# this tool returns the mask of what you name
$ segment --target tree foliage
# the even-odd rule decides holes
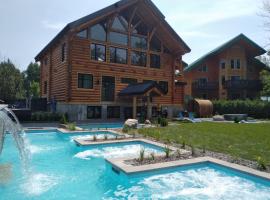
[[[23,72],[24,80],[24,86],[26,93],[26,97],[31,97],[29,96],[35,97],[39,97],[40,89],[40,84],[39,86],[40,80],[40,67],[37,63],[33,63],[31,62],[28,66],[27,70]]]
[[[24,96],[23,83],[23,77],[19,69],[17,69],[13,63],[9,60],[8,60],[0,63],[0,99],[4,100],[5,102],[9,102],[19,98],[21,98]]]
[[[270,72],[266,70],[263,70],[261,73],[261,78],[263,86],[262,95],[263,96],[269,97],[270,95]]]

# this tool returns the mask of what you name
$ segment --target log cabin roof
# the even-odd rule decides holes
[[[241,42],[246,45],[246,47],[251,49],[251,51],[250,51],[253,57],[255,57],[263,54],[266,53],[266,50],[261,47],[253,41],[243,34],[241,32],[241,34],[232,39],[213,50],[203,56],[197,60],[186,67],[184,69],[185,72],[189,71],[201,65],[209,58],[213,56],[215,56],[239,42]]]
[[[165,93],[163,91],[156,82],[152,81],[151,81],[149,82],[134,84],[128,86],[124,89],[120,91],[118,95],[121,96],[130,96],[143,95],[150,91],[153,91],[151,90],[156,89],[156,92],[161,95]]]
[[[165,19],[165,17],[161,12],[155,5],[151,0],[121,0],[109,6],[102,9],[91,14],[81,18],[68,24],[50,41],[38,54],[35,58],[37,62],[43,54],[47,51],[58,41],[70,30],[80,26],[81,25],[95,19],[99,17],[110,13],[125,6],[129,5],[133,5],[138,2],[143,2],[153,10],[155,14],[159,17],[161,22],[163,22],[163,23],[171,34],[179,43],[183,48],[184,49],[184,53],[189,53],[191,50],[188,46],[180,37],[168,23]]]

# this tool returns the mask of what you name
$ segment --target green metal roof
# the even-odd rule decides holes
[[[241,32],[241,34],[232,39],[220,46],[203,56],[194,62],[187,66],[184,70],[185,71],[189,71],[197,67],[202,64],[203,64],[204,61],[210,57],[216,55],[221,52],[230,47],[235,43],[239,41],[239,40],[243,40],[255,48],[259,50],[258,51],[257,55],[254,55],[254,57],[261,55],[267,52],[266,51],[266,50],[261,47],[253,41],[243,34]]]

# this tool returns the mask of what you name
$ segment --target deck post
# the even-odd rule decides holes
[[[136,119],[137,117],[137,97],[135,96],[133,96],[133,119]]]
[[[150,120],[152,116],[151,107],[150,103],[151,105],[150,95],[148,95],[147,98],[147,119]]]

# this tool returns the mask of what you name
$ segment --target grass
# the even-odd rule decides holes
[[[193,147],[232,155],[234,157],[239,157],[255,161],[259,157],[263,158],[270,165],[270,123],[260,124],[245,124],[223,123],[209,123],[199,123],[195,124],[187,123],[182,123],[178,125],[169,126],[169,127],[160,128],[140,129],[138,133],[155,138],[162,141],[172,141],[181,144],[185,143],[186,144]]]

